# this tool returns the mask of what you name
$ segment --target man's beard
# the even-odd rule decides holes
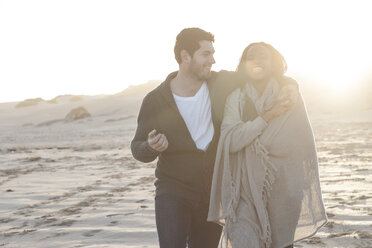
[[[191,64],[190,68],[189,69],[190,74],[194,77],[199,80],[204,81],[210,78],[211,74],[211,70],[210,69],[207,73],[206,70],[207,69],[203,66],[196,66],[195,64]]]

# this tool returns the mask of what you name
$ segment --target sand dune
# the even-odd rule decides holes
[[[0,247],[92,247],[158,247],[154,216],[154,174],[155,162],[145,164],[138,162],[132,158],[129,147],[136,125],[136,119],[143,95],[153,86],[138,91],[134,94],[125,93],[109,96],[82,97],[77,101],[70,101],[71,96],[57,98],[56,103],[40,102],[36,105],[23,108],[14,108],[18,103],[5,103],[0,105]],[[372,114],[369,109],[357,112],[329,114],[311,113],[311,120],[316,138],[319,155],[321,181],[329,222],[316,236],[298,243],[295,247],[372,247],[372,173],[370,169],[372,160]],[[65,123],[64,118],[69,111],[81,105],[90,113],[92,117]]]

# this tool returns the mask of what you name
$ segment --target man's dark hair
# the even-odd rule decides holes
[[[204,40],[214,42],[214,35],[199,28],[188,28],[184,29],[177,35],[174,49],[175,57],[179,65],[182,61],[181,60],[180,52],[183,50],[187,51],[190,55],[191,57],[200,47],[200,46],[199,42]]]

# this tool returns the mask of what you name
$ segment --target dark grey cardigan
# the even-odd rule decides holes
[[[170,87],[170,81],[178,74],[175,72],[171,73],[164,82],[144,97],[138,118],[138,124],[135,136],[131,143],[131,148],[133,156],[138,160],[144,162],[150,162],[158,158],[155,174],[156,178],[156,195],[169,194],[197,201],[201,200],[209,203],[210,188],[217,146],[220,133],[220,126],[222,121],[225,102],[226,98],[237,86],[234,72],[222,71],[218,72],[212,72],[211,78],[207,82],[211,103],[212,119],[215,131],[214,136],[206,151],[199,150],[196,146],[180,113],[174,100]],[[168,140],[168,147],[164,152],[159,153],[151,149],[147,142],[147,134],[155,128],[157,132],[165,134]]]

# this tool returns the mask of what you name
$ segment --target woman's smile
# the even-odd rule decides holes
[[[254,73],[259,73],[263,71],[263,67],[257,66],[255,67],[253,67],[252,70]]]

